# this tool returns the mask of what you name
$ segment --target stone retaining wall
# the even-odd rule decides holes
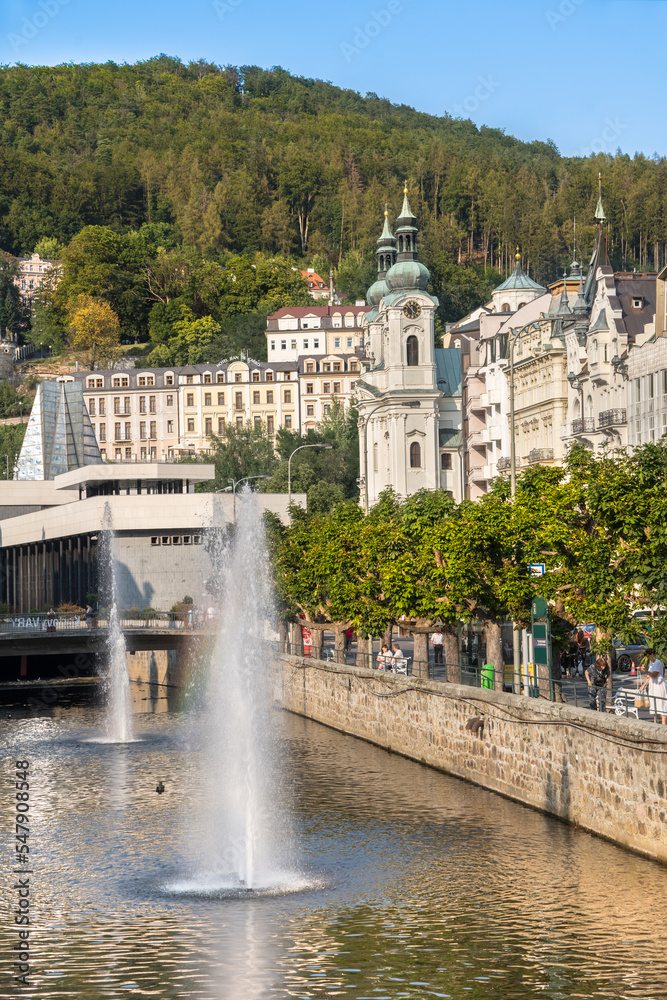
[[[667,863],[667,728],[541,700],[433,681],[425,681],[283,654],[274,661],[274,697],[284,708],[467,780],[596,833],[641,854]],[[481,737],[466,729],[467,720],[484,715],[484,725]]]

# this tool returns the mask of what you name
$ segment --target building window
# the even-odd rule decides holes
[[[323,362],[322,370],[327,373],[332,371],[331,370],[331,365],[329,362],[325,362],[324,364]]]
[[[284,390],[284,403],[289,404],[291,403],[291,390]]]
[[[291,349],[293,350],[297,350],[297,342],[296,340],[292,340],[291,343]]]
[[[219,417],[218,420],[218,432],[219,436],[224,434],[225,426],[225,418]]]
[[[334,394],[340,394],[341,390],[341,383],[339,382],[334,382],[333,385],[333,390]]]
[[[340,349],[341,347],[341,339],[340,337],[336,337],[335,339],[334,337],[334,348],[336,349]]]
[[[287,341],[285,340],[281,340],[281,350],[286,350],[287,348]]]
[[[217,396],[218,404],[219,406],[223,406],[225,403],[225,397],[223,392],[219,392]]]
[[[291,379],[291,372],[289,371],[285,371],[283,376],[283,380],[286,381],[290,381]]]
[[[95,379],[91,379],[93,378],[87,380],[87,387],[90,388],[94,388],[95,386]]]
[[[254,426],[256,431],[257,431],[261,430],[262,422],[262,421],[260,416],[255,416],[254,419]]]
[[[274,417],[270,415],[267,419],[267,431],[270,435],[274,433]]]
[[[192,375],[188,375],[187,377],[186,375],[186,384],[188,385],[192,385],[194,380]]]
[[[273,341],[270,341],[270,348],[273,352],[275,349],[276,342],[275,340],[271,340]]]
[[[131,447],[129,447],[125,449],[125,457],[127,461],[130,461],[132,457],[132,451]]]
[[[224,383],[225,381],[225,376],[224,372],[218,372],[217,375],[217,383]]]
[[[195,422],[193,418],[188,418],[187,423],[187,431],[190,432],[194,432],[195,428]]]
[[[273,372],[271,371],[267,371],[265,375],[265,379],[268,383],[273,381]]]
[[[308,350],[309,348],[309,341],[306,339],[302,341],[302,349],[304,350]]]
[[[324,382],[323,385],[323,393],[326,395],[330,395],[331,391],[331,383],[329,382]]]
[[[120,405],[120,397],[114,397],[113,402],[113,408],[114,414],[118,414],[121,412]]]
[[[327,403],[323,405],[323,415],[325,416],[329,414],[330,410],[330,404]]]
[[[415,367],[419,365],[418,356],[418,341],[416,336],[412,335],[407,338],[406,344],[407,354],[407,366],[411,367]]]
[[[243,418],[241,417],[237,417],[236,420],[236,424],[237,428],[241,429],[243,426]]]
[[[152,413],[156,413],[156,397],[154,396],[150,396],[149,399],[149,412]]]
[[[377,441],[373,446],[373,470],[376,474],[379,470],[379,462],[378,457],[379,451]]]
[[[421,449],[419,443],[413,442],[410,446],[410,468],[421,468]]]
[[[165,383],[167,386],[171,386],[174,384],[174,380],[172,375],[169,375],[165,376]]]
[[[167,433],[171,435],[174,431],[174,424],[173,420],[168,420],[167,423]]]
[[[153,441],[157,439],[157,428],[156,421],[150,421],[150,437]]]
[[[349,350],[353,348],[353,338],[351,337],[347,337],[346,340],[346,346]]]
[[[103,398],[99,400],[99,416],[104,416],[106,407],[105,406],[105,398],[104,400]]]
[[[211,375],[210,373],[206,373],[205,372],[203,382],[204,380],[204,384],[211,384]]]
[[[253,394],[253,404],[260,404],[260,392],[258,391],[254,391]]]
[[[292,419],[291,415],[287,414],[284,419],[284,425],[286,429],[290,429],[292,426]]]
[[[97,379],[96,382],[96,387],[99,388],[103,388],[104,384],[104,380],[102,379]]]
[[[243,409],[243,392],[235,392],[235,409]]]
[[[122,460],[122,449],[120,448],[116,448],[115,451],[115,459],[119,461]]]
[[[452,457],[451,453],[442,452],[441,457],[441,471],[448,471],[452,469]]]
[[[307,416],[311,417],[314,416],[314,406],[313,404],[309,404],[306,409],[307,411]]]
[[[106,426],[104,423],[99,425],[99,442],[106,442]]]
[[[190,393],[189,392],[186,396],[186,405],[190,407],[195,405],[194,404],[194,394]]]
[[[351,361],[349,367],[350,372],[354,372],[354,373],[358,372],[358,365],[356,361]]]
[[[313,373],[314,371],[314,363],[312,362],[307,362],[306,367],[306,373]]]
[[[167,395],[166,400],[166,405],[169,406],[173,406],[173,395]]]
[[[139,432],[140,440],[146,440],[146,421],[141,421],[139,425]]]
[[[314,392],[314,384],[312,383],[307,383],[306,386],[306,393],[309,394],[313,394]]]
[[[121,424],[118,422],[114,424],[114,440],[120,440],[121,436]]]
[[[88,408],[90,416],[95,416],[95,399],[92,399],[88,401]]]
[[[139,399],[139,414],[146,414],[146,397],[142,395]]]
[[[274,400],[274,394],[272,390],[266,392],[266,400],[267,404],[273,404]]]
[[[258,371],[253,371],[252,380],[255,384],[256,383],[260,381],[260,372]]]
[[[242,382],[243,378],[242,377],[242,373],[238,372],[236,373],[235,374],[235,382],[238,383]]]
[[[208,392],[204,394],[204,405],[207,406],[211,406],[212,404],[212,393]]]
[[[131,432],[131,423],[126,421],[124,428],[124,436],[125,440],[131,440],[132,437]]]
[[[342,328],[342,317],[340,313],[335,313],[332,318],[332,324],[333,328]]]
[[[147,458],[147,448],[145,447],[141,447],[140,452],[140,456],[141,460],[146,460]]]
[[[205,418],[205,437],[211,437],[213,432],[212,429],[212,418]]]
[[[341,362],[334,362],[333,367],[333,371],[336,372],[340,372],[341,370]]]
[[[128,415],[131,411],[131,398],[129,397],[124,397],[124,413]]]
[[[319,339],[317,338],[313,340],[313,348],[314,350],[318,350],[319,348]]]

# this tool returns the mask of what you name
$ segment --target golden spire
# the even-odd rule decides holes
[[[521,255],[519,246],[517,245],[515,257],[515,260],[520,261],[521,259]]]
[[[404,195],[406,195],[407,196],[409,192],[408,189],[408,182],[406,178],[404,185]]]
[[[388,205],[389,204],[385,203],[385,207],[384,214],[385,218],[388,218]]]

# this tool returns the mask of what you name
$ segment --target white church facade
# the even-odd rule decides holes
[[[430,273],[417,259],[417,225],[410,208],[406,186],[402,210],[393,236],[385,211],[385,225],[377,246],[378,278],[368,291],[367,359],[355,388],[355,403],[359,412],[361,505],[367,510],[375,504],[383,490],[391,486],[403,498],[422,489],[444,489],[458,501],[462,496],[461,377],[460,350],[435,348],[434,325],[438,300],[427,291]]]

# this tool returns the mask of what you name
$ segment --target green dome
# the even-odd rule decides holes
[[[392,292],[415,290],[426,290],[430,277],[430,273],[424,265],[415,260],[400,261],[393,265],[388,272],[385,279],[388,287]]]
[[[385,279],[378,279],[367,291],[366,299],[370,306],[377,306],[383,297],[387,294],[389,290]]]

